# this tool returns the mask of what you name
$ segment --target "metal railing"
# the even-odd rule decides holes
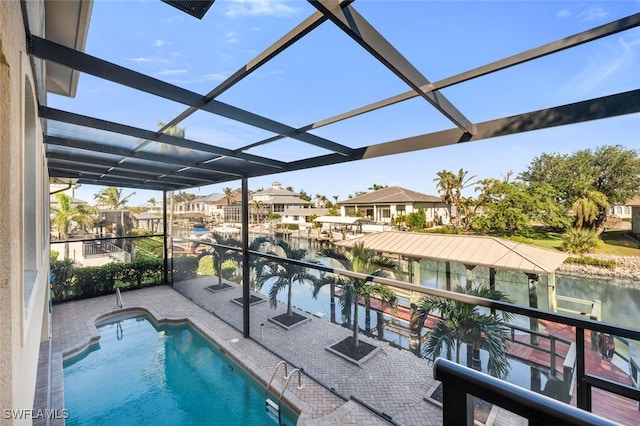
[[[539,426],[551,424],[574,425],[616,425],[616,423],[548,397],[519,387],[515,385],[444,359],[438,358],[433,365],[434,378],[442,382],[443,412],[443,425],[465,425],[472,426],[474,422],[473,410],[474,412],[473,396],[506,409],[513,413],[528,419],[530,426]]]
[[[589,318],[582,318],[567,314],[552,312],[495,300],[476,297],[467,294],[420,286],[412,283],[335,268],[328,266],[279,257],[275,255],[238,247],[226,246],[213,243],[207,244],[227,250],[234,250],[254,256],[297,265],[322,272],[331,273],[358,279],[365,279],[369,281],[387,285],[393,288],[414,292],[426,296],[435,296],[510,313],[563,324],[573,328],[575,337],[572,346],[575,350],[575,362],[563,363],[564,375],[569,373],[568,368],[573,364],[572,381],[575,381],[577,407],[583,410],[592,411],[592,388],[598,388],[633,400],[640,401],[640,390],[636,387],[638,383],[638,363],[634,360],[629,361],[630,368],[636,379],[633,386],[618,383],[588,373],[586,369],[585,344],[585,331],[589,330],[593,334],[608,334],[625,339],[640,341],[640,330],[599,321]],[[566,388],[574,388],[567,383]],[[515,387],[519,392],[523,388]]]

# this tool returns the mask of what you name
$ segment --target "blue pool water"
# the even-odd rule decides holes
[[[65,405],[69,412],[68,425],[273,425],[277,423],[266,416],[264,388],[194,329],[186,325],[155,326],[145,317],[135,317],[100,326],[100,343],[79,356],[64,362],[64,391]],[[284,407],[283,424],[295,425],[296,416]]]

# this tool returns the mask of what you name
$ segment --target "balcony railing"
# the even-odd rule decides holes
[[[434,364],[434,378],[442,382],[443,386],[443,426],[453,425],[457,426],[464,425],[472,426],[474,422],[473,411],[473,396],[478,397],[488,402],[504,408],[513,413],[528,419],[530,426],[542,426],[551,424],[574,425],[616,425],[616,423],[534,392],[524,389],[512,384],[444,359],[438,358]]]
[[[434,296],[485,307],[492,311],[502,311],[537,319],[562,324],[573,330],[574,338],[569,340],[551,336],[515,326],[511,327],[550,341],[549,355],[551,370],[555,372],[557,365],[557,358],[564,359],[561,368],[563,375],[562,399],[568,401],[576,390],[576,407],[586,411],[592,411],[592,389],[596,388],[640,402],[640,391],[638,387],[638,362],[633,351],[633,345],[626,345],[630,347],[627,357],[617,352],[615,353],[626,362],[633,385],[631,386],[612,381],[587,372],[585,351],[592,349],[585,346],[585,331],[589,331],[592,337],[607,334],[613,336],[621,342],[631,340],[640,341],[640,330],[606,323],[587,317],[574,316],[569,314],[552,312],[519,305],[471,296],[466,294],[420,286],[402,281],[363,274],[322,265],[298,261],[248,249],[244,254],[269,259],[280,262],[294,264],[318,271],[367,280],[387,285],[402,292],[412,292],[424,296]],[[199,242],[226,251],[243,252],[242,248]],[[557,344],[570,345],[566,355],[556,354]],[[535,345],[536,349],[540,349],[539,345]],[[565,403],[562,407],[569,407]]]

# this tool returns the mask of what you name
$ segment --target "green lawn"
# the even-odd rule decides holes
[[[624,256],[640,256],[640,250],[637,244],[629,239],[625,235],[626,231],[620,230],[606,230],[601,236],[601,243],[594,253],[601,254]],[[509,239],[550,249],[562,250],[562,234],[551,232],[546,232],[541,228],[536,228],[533,235],[527,238],[518,237],[512,238],[506,237]]]

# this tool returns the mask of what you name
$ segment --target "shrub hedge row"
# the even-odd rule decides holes
[[[95,267],[76,267],[71,259],[61,260],[51,259],[51,283],[52,299],[54,303],[58,303],[71,300],[89,298],[114,293],[116,286],[122,290],[138,289],[143,287],[162,284],[163,261],[159,258],[147,255],[143,255],[128,263],[112,263]]]

